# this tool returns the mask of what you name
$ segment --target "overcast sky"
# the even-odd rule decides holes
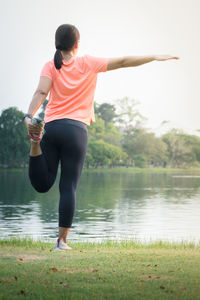
[[[199,57],[200,49],[199,35],[200,25],[199,17],[200,9],[200,2],[196,0],[101,0],[75,0],[71,1],[61,0],[1,0],[0,20],[1,42],[0,54],[1,60],[1,92],[0,111],[14,105],[23,112],[27,112],[31,99],[39,81],[39,75],[45,62],[53,58],[55,51],[54,37],[57,27],[64,23],[70,23],[76,26],[80,32],[80,48],[77,55],[81,56],[85,54],[101,57],[116,57],[134,55],[168,54],[180,57],[180,60],[154,61],[137,67],[114,70],[104,73],[99,73],[95,95],[95,100],[99,103],[108,102],[112,104],[115,100],[126,96],[134,99],[140,103],[137,107],[141,114],[147,118],[147,127],[158,132],[162,121],[167,120],[174,126],[183,129],[187,132],[199,135],[196,130],[200,128],[200,84],[199,79],[200,61]]]

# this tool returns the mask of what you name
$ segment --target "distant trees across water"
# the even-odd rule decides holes
[[[116,100],[114,105],[106,102],[100,104],[94,103],[94,108],[96,121],[86,128],[88,128],[88,146],[84,166],[85,168],[114,167],[119,167],[119,166],[144,168],[149,167],[170,167],[174,168],[195,167],[200,167],[200,137],[184,133],[183,130],[174,128],[157,138],[153,132],[148,132],[150,128],[146,128],[144,124],[147,120],[144,116],[142,116],[136,108],[137,102],[133,99],[125,97]],[[27,135],[27,130],[23,121],[23,112],[14,107],[10,107],[2,111],[0,118],[0,168],[17,167],[27,167],[30,150],[30,141]],[[46,98],[41,107],[41,111],[37,117],[43,119],[45,110],[48,101]]]

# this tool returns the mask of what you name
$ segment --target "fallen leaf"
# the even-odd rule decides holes
[[[21,258],[18,259],[21,261],[23,261],[23,259]]]
[[[57,268],[53,267],[49,269],[53,271],[53,272],[57,272],[59,270]]]
[[[165,287],[164,286],[160,286],[160,289],[165,289]]]

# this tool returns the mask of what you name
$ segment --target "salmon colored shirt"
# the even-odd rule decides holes
[[[46,106],[44,119],[45,123],[49,122],[56,119],[68,118],[81,121],[88,125],[93,122],[95,122],[94,107],[93,102],[97,79],[98,72],[107,72],[108,58],[102,58],[86,55],[82,56],[73,56],[67,61],[63,59],[63,64],[60,70],[55,68],[53,59],[45,63],[42,69],[40,76],[48,76],[52,81],[52,86],[50,90],[48,105]]]

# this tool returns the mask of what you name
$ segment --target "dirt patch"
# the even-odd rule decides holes
[[[156,280],[161,279],[171,279],[171,277],[170,276],[166,276],[162,275],[164,276],[150,275],[141,275],[136,277],[149,280],[154,280],[158,279]]]
[[[59,270],[65,271],[67,273],[90,273],[92,272],[95,273],[99,271],[95,269],[82,270],[78,269],[74,270],[69,270],[65,268],[59,268]]]
[[[6,255],[1,255],[1,257],[16,257],[16,259],[18,259],[20,261],[24,261],[35,260],[44,259],[47,257],[45,256],[32,255],[24,254],[17,254],[19,255],[13,254],[4,254]]]

